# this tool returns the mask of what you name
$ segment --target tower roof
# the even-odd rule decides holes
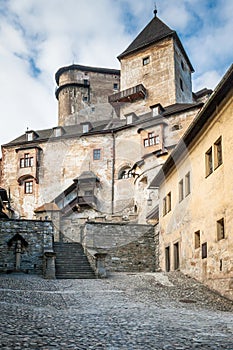
[[[163,22],[157,17],[157,10],[155,10],[153,19],[149,23],[138,35],[125,51],[118,56],[119,60],[128,55],[135,52],[145,48],[159,41],[171,36],[175,38],[180,48],[190,67],[191,71],[194,71],[190,61],[175,31],[170,28]]]

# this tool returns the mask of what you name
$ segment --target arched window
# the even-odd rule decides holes
[[[132,168],[128,167],[125,167],[119,171],[118,179],[127,179],[133,177],[132,171],[129,170]]]

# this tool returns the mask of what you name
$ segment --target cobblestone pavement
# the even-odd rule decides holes
[[[0,349],[16,349],[20,350],[29,349],[58,350],[75,349],[138,350],[209,349],[233,349],[233,306],[231,302],[210,291],[195,281],[178,273],[165,274],[161,273],[136,274],[118,273],[105,280],[65,280],[47,281],[37,277],[4,275],[0,275]]]

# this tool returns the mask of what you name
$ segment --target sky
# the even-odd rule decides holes
[[[0,145],[9,142],[23,133],[28,129],[38,130],[57,126],[57,101],[54,94],[56,86],[54,76],[57,70],[61,67],[75,63],[90,66],[113,68],[121,69],[117,56],[125,50],[137,35],[149,22],[153,17],[155,0],[23,0],[0,0],[0,111]],[[193,77],[193,92],[197,91],[205,87],[214,89],[232,62],[233,46],[233,23],[232,19],[233,7],[233,0],[157,0],[156,4],[159,18],[178,34],[195,70]]]

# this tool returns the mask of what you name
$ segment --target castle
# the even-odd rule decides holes
[[[60,68],[55,75],[57,86],[55,94],[58,101],[58,125],[53,128],[45,130],[29,130],[14,140],[2,146],[1,186],[10,192],[10,205],[15,217],[26,219],[53,220],[55,228],[55,241],[80,242],[82,225],[89,222],[102,223],[122,223],[145,225],[156,224],[171,211],[171,191],[163,191],[165,200],[162,204],[158,189],[164,179],[162,174],[167,164],[165,175],[170,173],[173,163],[167,163],[178,143],[189,130],[190,126],[213,91],[204,89],[196,93],[192,92],[192,81],[191,76],[194,70],[186,52],[177,34],[159,19],[155,9],[153,18],[119,57],[121,70],[83,66],[75,64]],[[162,247],[162,269],[170,270],[170,252],[168,248],[170,242],[166,241]],[[172,269],[180,268],[181,264],[179,240],[176,236],[174,245],[174,262]],[[186,194],[190,192],[190,171],[186,171],[180,191],[186,186]],[[162,238],[167,222],[160,232]],[[159,175],[159,181],[155,180]]]

